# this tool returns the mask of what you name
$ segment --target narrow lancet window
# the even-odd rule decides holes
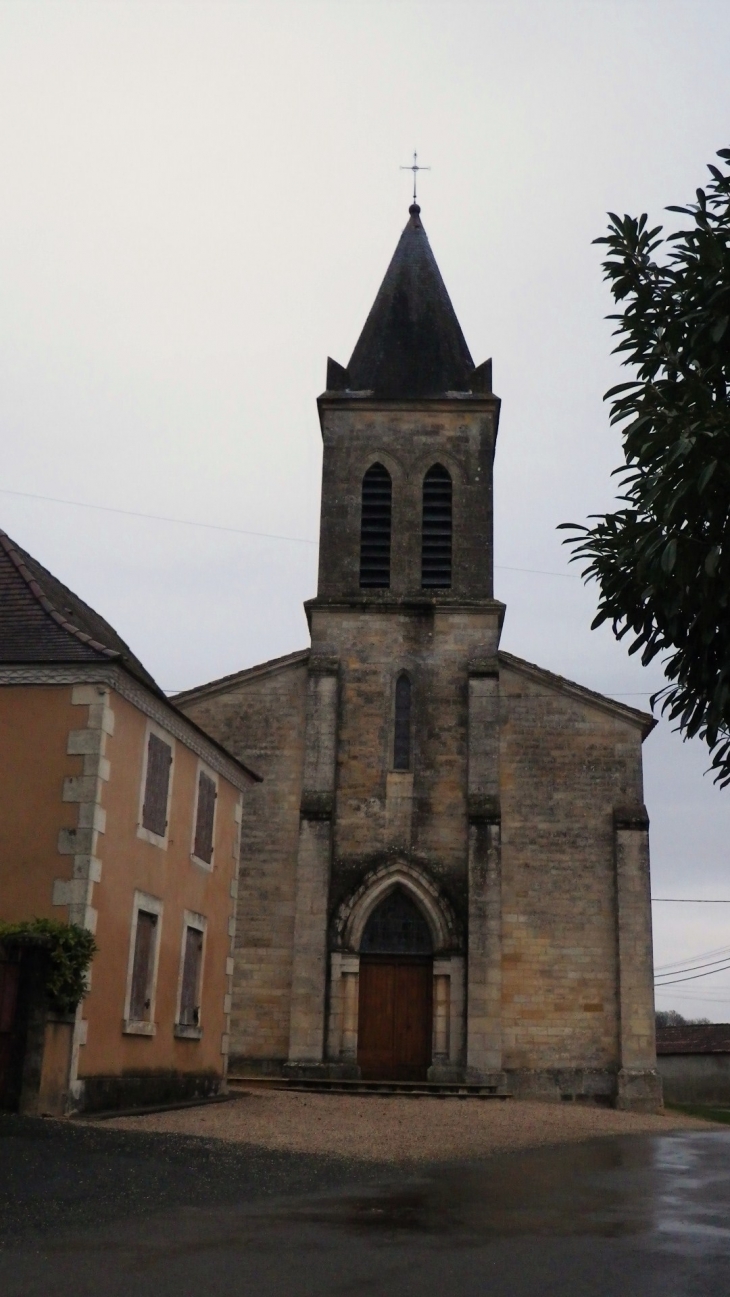
[[[395,696],[394,753],[393,767],[397,771],[408,771],[411,767],[411,684],[407,674],[401,674],[396,681]]]
[[[448,470],[437,463],[429,469],[425,476],[423,484],[422,541],[422,588],[450,588],[452,583],[452,480]]]
[[[380,463],[374,463],[364,474],[362,485],[361,538],[360,555],[360,587],[365,588],[389,588],[390,582],[392,483],[388,470]]]

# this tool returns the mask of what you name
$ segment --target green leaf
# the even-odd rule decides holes
[[[721,549],[719,545],[715,545],[710,551],[705,560],[704,567],[705,571],[708,576],[714,576],[721,556]]]
[[[677,543],[676,539],[671,539],[667,544],[662,554],[661,561],[661,567],[664,572],[671,573],[674,569],[676,563],[677,551]]]
[[[717,467],[717,460],[714,460],[707,464],[700,474],[698,481],[698,489],[700,493],[703,491],[713,475]]]

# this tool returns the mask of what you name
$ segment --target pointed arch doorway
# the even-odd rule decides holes
[[[357,1062],[364,1080],[425,1081],[432,1056],[433,1011],[432,1006],[433,967],[433,944],[429,926],[419,907],[402,888],[396,887],[376,906],[365,925],[360,946]]]

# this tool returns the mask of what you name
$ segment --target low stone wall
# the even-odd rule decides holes
[[[730,1053],[707,1053],[662,1054],[658,1057],[657,1064],[663,1085],[665,1101],[669,1103],[730,1103]]]

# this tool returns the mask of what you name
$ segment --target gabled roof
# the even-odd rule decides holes
[[[450,391],[469,391],[474,364],[420,219],[420,208],[415,204],[410,207],[410,216],[348,365],[346,386],[353,390],[372,390],[374,396],[389,399],[416,398],[435,396]]]
[[[687,1024],[658,1027],[656,1031],[657,1055],[686,1054],[730,1053],[730,1023],[720,1024]]]
[[[499,661],[505,666],[523,674],[557,692],[562,692],[586,704],[596,706],[615,715],[640,728],[644,739],[657,724],[656,719],[650,714],[622,703],[553,673],[507,652],[500,650],[498,654]]]
[[[165,705],[160,712],[160,703],[151,704],[163,717],[166,713],[172,725],[184,726],[180,738],[189,743],[191,734],[200,735],[211,755],[216,751],[251,780],[261,783],[261,777],[175,707],[118,634],[105,620],[2,531],[0,531],[0,665],[25,666],[46,664],[90,666],[95,663],[123,669]],[[139,690],[134,687],[135,705],[139,706]],[[226,777],[231,778],[230,764]]]
[[[105,620],[2,531],[0,531],[0,662],[7,664],[32,663],[117,662],[159,696],[164,697],[163,692],[123,640]]]
[[[262,677],[296,666],[306,664],[310,655],[310,649],[304,649],[267,661],[178,693],[171,701],[183,710],[185,705],[198,699],[235,688],[239,684]]]

